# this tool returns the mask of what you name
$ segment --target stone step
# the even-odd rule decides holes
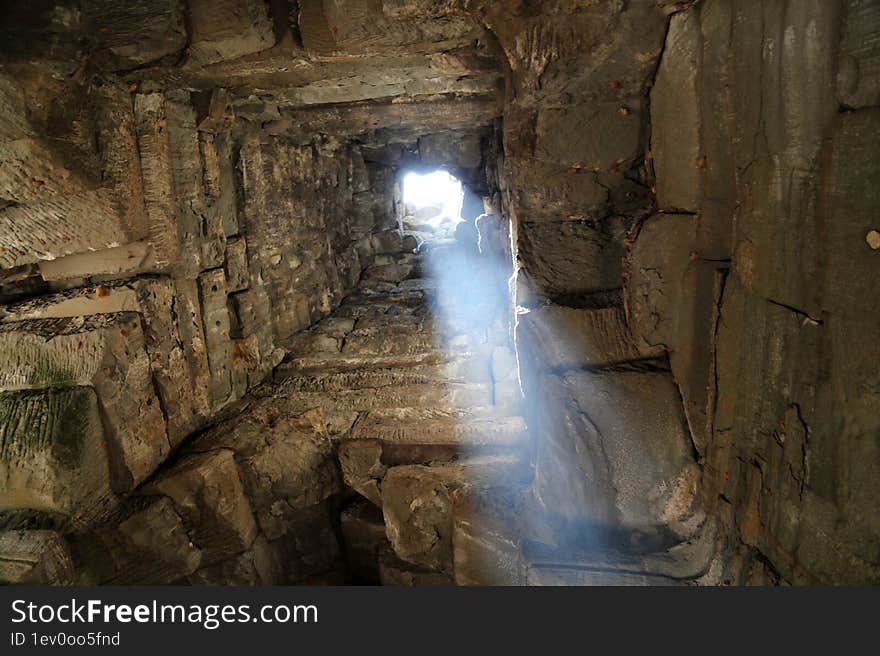
[[[494,414],[493,397],[493,385],[489,383],[459,383],[436,382],[405,385],[394,385],[380,388],[346,389],[328,392],[299,391],[283,400],[284,406],[295,411],[302,411],[321,406],[325,412],[370,412],[372,416],[385,416],[389,418],[408,419],[490,416]],[[272,394],[278,394],[277,388]]]
[[[467,453],[483,447],[524,447],[527,439],[526,424],[522,417],[496,417],[471,419],[441,418],[432,419],[426,418],[414,421],[397,420],[393,417],[383,416],[372,417],[368,416],[353,427],[350,439],[357,440],[365,439],[377,441],[388,447],[423,446],[438,446],[459,449],[461,453]]]
[[[603,570],[575,567],[542,566],[526,565],[526,585],[531,586],[677,586],[686,585],[682,581],[666,577],[634,571],[612,570]]]
[[[321,354],[294,358],[279,365],[275,372],[275,380],[302,390],[322,391],[333,389],[357,389],[438,381],[459,382],[487,382],[491,380],[488,355],[470,352],[429,351],[421,353],[384,356],[352,356],[345,354]]]
[[[710,530],[694,541],[680,544],[665,551],[646,553],[629,553],[610,548],[600,548],[585,550],[574,548],[556,547],[535,543],[525,543],[522,548],[527,571],[527,580],[530,585],[660,585],[673,586],[690,584],[706,569],[713,550],[714,533]]]
[[[436,291],[438,287],[438,283],[433,277],[418,277],[414,276],[404,280],[394,281],[366,281],[364,285],[359,289],[359,295],[365,297],[386,295],[387,294],[410,294],[415,292],[428,293]]]
[[[410,422],[445,419],[458,421],[474,419],[499,418],[517,416],[508,408],[494,405],[490,403],[483,405],[476,404],[410,405],[396,405],[383,403],[371,410],[365,419],[369,421]]]

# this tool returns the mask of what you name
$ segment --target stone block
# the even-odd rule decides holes
[[[161,408],[155,393],[140,318],[132,312],[112,315],[23,321],[0,326],[0,356],[5,362],[2,375],[2,388],[8,390],[88,385],[95,388],[108,430],[114,487],[120,491],[129,490],[146,478],[167,455],[170,449]]]
[[[249,285],[248,263],[246,246],[246,242],[244,238],[234,239],[226,242],[225,267],[228,293],[234,293],[246,289]]]
[[[32,530],[10,531],[0,532],[0,583],[7,585],[72,585],[74,581],[74,567],[68,546],[62,536],[54,531]]]
[[[208,566],[227,559],[248,549],[256,538],[257,528],[237,470],[232,450],[219,449],[214,451],[186,456],[141,489],[139,493],[147,495],[161,495],[170,498],[186,526],[190,538],[202,554],[201,567]]]
[[[640,98],[628,98],[620,101],[591,103],[560,108],[544,109],[538,112],[535,141],[535,153],[539,159],[596,171],[607,171],[611,169],[625,170],[639,156],[642,106]]]
[[[275,584],[276,576],[275,565],[269,545],[264,536],[258,536],[251,547],[242,553],[215,564],[200,568],[188,577],[190,585],[213,586],[266,586]]]
[[[420,568],[401,560],[395,556],[392,550],[386,548],[380,552],[379,563],[381,585],[396,587],[444,587],[454,585],[454,580],[450,575]]]
[[[497,585],[510,586],[523,584],[523,559],[518,543],[518,532],[514,519],[516,512],[515,502],[511,499],[480,496],[459,491],[453,495],[454,526],[453,531],[453,553],[455,580],[456,585]]]
[[[191,30],[188,54],[193,64],[202,65],[239,57],[264,50],[274,45],[274,37],[271,20],[265,4],[256,0],[191,0],[188,4],[188,14]]]
[[[455,463],[429,466],[417,465],[404,465],[390,468],[384,478],[381,486],[386,532],[396,555],[400,558],[421,568],[451,574],[453,570],[453,505],[456,492],[487,495],[503,494],[503,490],[515,489],[525,483],[528,475],[524,460],[509,456],[487,456],[462,459]]]
[[[112,70],[124,70],[138,67],[179,51],[185,47],[187,38],[183,7],[173,0],[139,0],[122,4],[109,0],[92,0],[83,10],[91,28],[89,32],[95,39],[95,55],[99,62]]]
[[[166,497],[134,499],[114,522],[110,522],[86,534],[76,537],[72,545],[75,561],[82,565],[82,583],[93,585],[155,585],[170,584],[193,573],[201,563],[201,552],[190,540],[183,520],[176,510],[173,501]]]
[[[382,500],[378,484],[388,468],[381,462],[382,446],[380,442],[372,440],[346,440],[340,444],[338,454],[344,482],[377,506],[381,506]]]
[[[521,264],[520,276],[528,281],[517,290],[517,304],[525,306],[534,305],[544,298],[578,298],[584,295],[601,293],[620,288],[622,275],[621,263],[624,255],[622,240],[617,237],[611,224],[605,224],[594,227],[583,222],[564,222],[560,223],[524,223],[518,226],[518,257]]]
[[[672,15],[663,56],[651,95],[651,121],[652,125],[651,146],[655,170],[658,207],[664,210],[677,210],[698,211],[701,205],[702,169],[706,165],[701,143],[701,107],[698,92],[702,47],[699,8]]]
[[[319,409],[297,415],[286,411],[272,397],[251,404],[246,412],[212,429],[192,445],[192,450],[229,449],[233,452],[244,489],[262,531],[270,541],[287,534],[298,520],[298,511],[315,506],[340,490],[341,482],[337,464],[326,431],[326,421]]]
[[[637,340],[630,331],[621,308],[580,309],[551,305],[544,305],[520,316],[517,329],[519,339],[528,344],[537,366],[546,370],[561,370],[605,366],[661,356],[664,352],[661,348],[649,346]]]

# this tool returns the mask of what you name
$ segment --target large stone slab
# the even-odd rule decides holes
[[[522,267],[518,276],[526,282],[518,281],[517,304],[527,306],[536,304],[545,298],[577,298],[584,295],[606,292],[621,287],[621,263],[624,253],[622,241],[615,236],[615,227],[612,222],[596,226],[581,222],[562,222],[558,223],[523,223],[518,228],[518,257]]]
[[[538,112],[535,142],[535,153],[538,158],[565,165],[597,171],[606,171],[620,167],[624,170],[639,154],[641,123],[641,98],[632,98],[619,101],[592,103],[561,108],[544,109]],[[583,128],[589,124],[589,131]]]
[[[201,553],[188,536],[185,523],[168,497],[134,499],[115,520],[75,539],[72,545],[75,560],[82,568],[82,582],[92,585],[157,585],[173,583],[195,571],[201,562]]]
[[[0,583],[7,585],[71,585],[74,581],[74,567],[67,544],[56,531],[28,530],[0,532]]]
[[[639,342],[629,330],[622,308],[579,309],[550,305],[544,305],[520,316],[517,328],[518,339],[525,340],[539,367],[549,370],[560,370],[590,367],[600,367],[659,356],[663,350]]]
[[[84,317],[21,321],[0,326],[0,358],[4,363],[0,377],[0,387],[7,390],[45,388],[86,385],[94,387],[107,425],[114,487],[120,491],[129,490],[146,478],[167,455],[170,449],[165,427],[165,419],[153,386],[140,317],[132,312]]]
[[[300,511],[314,507],[340,490],[341,482],[338,467],[326,429],[325,419],[319,409],[298,414],[285,411],[282,405],[269,398],[253,403],[246,412],[214,428],[187,448],[196,451],[225,449],[233,452],[245,493],[249,499],[260,528],[270,541],[288,534],[299,523]]]
[[[141,494],[166,496],[171,499],[187,527],[189,536],[202,553],[201,567],[208,566],[247,550],[252,544],[257,534],[257,527],[239,475],[232,450],[220,449],[210,452],[186,456],[140,490]]]
[[[274,45],[274,37],[271,20],[265,4],[256,0],[222,0],[218,1],[194,0],[188,3],[188,16],[191,26],[191,30],[188,54],[192,64],[207,64],[238,57],[266,49]]]
[[[186,45],[187,37],[183,7],[173,0],[139,0],[122,4],[109,0],[93,0],[88,3],[84,10],[90,29],[89,33],[96,41],[96,57],[101,64],[112,70],[132,69],[179,51]]]
[[[698,85],[702,47],[699,8],[672,15],[663,56],[651,94],[651,149],[656,177],[656,189],[658,207],[664,210],[698,211],[701,204],[702,167],[706,165],[701,147],[701,118]]]
[[[3,527],[56,526],[66,529],[83,529],[104,518],[116,503],[111,490],[109,459],[97,397],[93,388],[85,387],[66,387],[58,389],[0,392],[0,477],[3,493],[0,497],[0,521]]]
[[[456,463],[430,466],[416,465],[404,465],[390,468],[382,481],[382,501],[387,534],[396,555],[407,562],[430,570],[451,574],[453,570],[454,501],[456,493],[480,494],[484,495],[503,494],[522,485],[527,478],[523,460],[508,456],[487,456],[461,460]]]

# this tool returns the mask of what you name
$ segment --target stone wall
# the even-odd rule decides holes
[[[509,68],[504,115],[503,158],[498,164],[502,211],[511,221],[515,261],[516,340],[534,450],[534,479],[526,538],[566,553],[599,546],[641,550],[658,549],[694,536],[704,519],[696,494],[700,476],[677,389],[662,347],[643,343],[630,331],[623,306],[623,260],[634,228],[651,212],[651,176],[645,158],[649,136],[649,91],[662,50],[667,18],[654,1],[611,6],[587,3],[582,6],[554,2],[520,6],[514,12],[487,4],[486,24],[495,32]]]
[[[878,123],[875,67],[880,14],[874,2],[705,2],[672,16],[661,66],[651,95],[652,143],[658,212],[644,223],[632,249],[627,298],[632,325],[646,343],[664,344],[681,391],[702,468],[705,504],[731,534],[723,581],[784,581],[797,584],[877,582],[880,571],[876,555],[880,529],[871,501],[876,496],[877,430],[876,368],[869,363],[877,341],[877,306],[868,300],[874,252],[867,236],[876,227]]]
[[[111,76],[98,75],[72,85],[59,83],[37,90],[46,72],[30,67],[21,70],[21,84],[3,76],[3,193],[1,250],[7,299],[0,320],[2,406],[0,464],[2,528],[53,531],[72,538],[79,575],[92,582],[172,581],[189,575],[211,580],[202,568],[251,548],[255,538],[245,501],[238,502],[229,521],[237,539],[214,554],[212,532],[182,551],[158,541],[153,548],[174,554],[178,562],[168,563],[125,542],[143,540],[144,531],[188,535],[187,507],[204,508],[205,500],[181,501],[172,491],[207,485],[219,496],[211,477],[237,485],[231,461],[194,456],[163,470],[169,491],[150,478],[188,439],[257,385],[280,362],[292,337],[330,312],[352,290],[382,244],[373,237],[395,231],[397,222],[391,201],[393,178],[382,164],[365,164],[357,144],[320,137],[305,144],[242,129],[222,88],[206,96],[180,90],[126,86]],[[36,571],[70,574],[70,568],[41,565]],[[66,116],[63,126],[50,120],[53,112]],[[317,522],[330,516],[311,510]],[[68,106],[82,115],[71,120]],[[46,117],[32,110],[45,107]]]

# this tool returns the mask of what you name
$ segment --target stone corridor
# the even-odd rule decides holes
[[[877,584],[880,580],[880,412],[880,304],[873,302],[880,234],[880,2],[865,0],[44,0],[7,4],[0,19],[0,584],[757,585]],[[434,171],[461,183],[461,224],[406,205],[405,176]]]

